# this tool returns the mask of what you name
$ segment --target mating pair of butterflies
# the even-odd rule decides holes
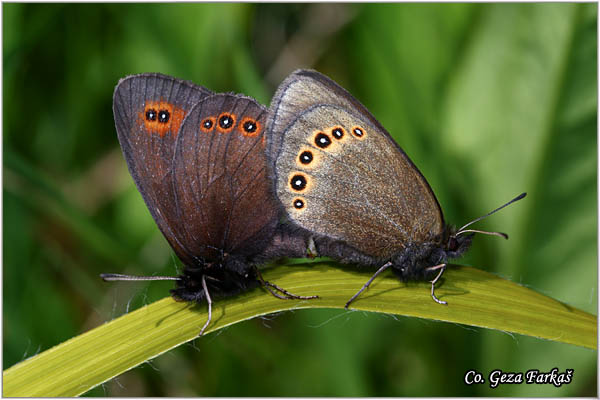
[[[446,304],[435,296],[433,287],[444,271],[447,259],[457,257],[469,248],[474,230],[462,228],[457,230],[445,223],[440,205],[425,178],[383,127],[359,101],[329,78],[315,71],[297,70],[281,83],[268,109],[246,96],[213,92],[193,83],[158,74],[135,75],[122,79],[115,89],[113,109],[118,136],[129,170],[159,228],[185,266],[179,277],[135,277],[103,273],[104,280],[172,279],[177,283],[172,293],[175,299],[208,303],[209,317],[200,334],[204,332],[211,319],[211,295],[229,296],[261,285],[280,298],[315,298],[294,295],[263,279],[256,265],[277,257],[306,257],[308,249],[343,262],[379,268],[373,277],[346,303],[346,307],[364,290],[379,273],[390,267],[403,280],[432,278],[431,295],[436,302]],[[523,194],[498,209],[521,198]],[[496,232],[480,232],[505,236]]]

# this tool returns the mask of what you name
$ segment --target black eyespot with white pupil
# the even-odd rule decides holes
[[[170,115],[169,111],[165,110],[160,110],[158,114],[158,121],[161,123],[166,123],[169,121]]]
[[[256,131],[257,127],[257,126],[256,122],[252,121],[246,121],[243,125],[243,127],[244,131],[248,133],[252,133]]]
[[[353,134],[358,137],[362,137],[364,135],[364,131],[360,128],[359,127],[355,127],[353,130]]]
[[[305,207],[305,204],[303,200],[299,199],[295,199],[293,202],[293,206],[297,209],[301,209]]]
[[[308,151],[303,151],[300,155],[300,157],[299,158],[301,163],[305,165],[309,164],[313,160],[313,156],[312,152]]]
[[[307,183],[306,178],[302,175],[298,174],[293,176],[290,183],[293,189],[297,191],[300,191],[306,188]]]
[[[157,111],[154,109],[150,109],[146,111],[146,120],[151,121],[155,121],[157,117]]]
[[[211,129],[213,125],[213,121],[210,119],[205,119],[202,123],[203,128],[209,130],[207,129]]]
[[[222,115],[219,119],[219,126],[223,129],[228,129],[232,127],[233,123],[233,118],[229,115]]]
[[[340,139],[344,136],[344,132],[343,129],[338,127],[339,128],[334,128],[332,131],[332,135],[337,139],[339,140]]]
[[[320,148],[324,148],[328,147],[331,143],[331,139],[325,134],[321,132],[317,134],[315,138],[315,142],[316,146]]]

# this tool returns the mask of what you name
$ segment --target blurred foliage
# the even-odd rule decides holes
[[[190,80],[214,90],[246,93],[267,104],[279,81],[296,68],[312,67],[332,77],[365,104],[397,140],[432,185],[448,221],[461,224],[488,211],[524,190],[530,194],[525,200],[479,224],[479,228],[508,231],[511,241],[480,237],[460,263],[479,265],[576,307],[597,314],[597,9],[595,4],[539,4],[148,4],[3,4],[3,339],[4,368],[136,307],[166,296],[170,283],[105,285],[97,276],[101,272],[174,274],[177,262],[156,227],[128,173],[117,142],[111,107],[113,89],[119,78],[137,72],[160,72]],[[101,396],[596,396],[597,352],[573,346],[411,318],[396,319],[385,315],[310,309],[242,323],[176,349],[88,393]],[[573,383],[557,388],[551,385],[507,385],[491,390],[488,385],[465,386],[465,371],[475,369],[487,376],[494,368],[506,371],[548,370],[574,368]]]

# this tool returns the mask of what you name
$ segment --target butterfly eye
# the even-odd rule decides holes
[[[145,116],[147,121],[155,121],[157,117],[157,112],[156,110],[151,108],[147,110]]]
[[[447,247],[449,251],[456,251],[458,248],[458,242],[455,237],[450,237],[448,241]]]
[[[322,148],[326,148],[332,143],[330,138],[325,133],[321,132],[315,136],[315,143],[317,147]]]
[[[293,200],[293,205],[295,209],[300,210],[304,208],[306,204],[305,204],[304,200],[300,199],[301,198],[297,198]]]
[[[332,129],[332,136],[335,138],[339,140],[343,137],[345,132],[344,132],[343,128],[340,127],[336,127]]]
[[[166,123],[169,121],[170,115],[169,111],[167,110],[160,110],[158,114],[158,121],[161,123]]]
[[[313,159],[313,156],[312,152],[308,151],[303,151],[300,155],[299,157],[300,163],[306,165],[311,163]]]

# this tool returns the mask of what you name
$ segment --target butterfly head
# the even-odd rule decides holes
[[[524,198],[526,194],[522,194],[489,213],[470,222],[458,229],[452,226],[447,225],[442,235],[438,236],[436,240],[424,243],[413,243],[409,245],[394,257],[391,261],[394,272],[403,280],[422,280],[435,272],[431,268],[446,263],[448,259],[458,258],[470,248],[475,233],[498,236],[508,239],[508,235],[500,232],[494,232],[471,229],[466,229],[472,224],[496,212],[514,202]]]
[[[443,243],[442,248],[446,256],[445,258],[458,258],[463,254],[470,248],[474,234],[471,232],[463,234],[457,234],[461,231],[457,231],[455,227],[449,227],[447,230],[446,240]]]

